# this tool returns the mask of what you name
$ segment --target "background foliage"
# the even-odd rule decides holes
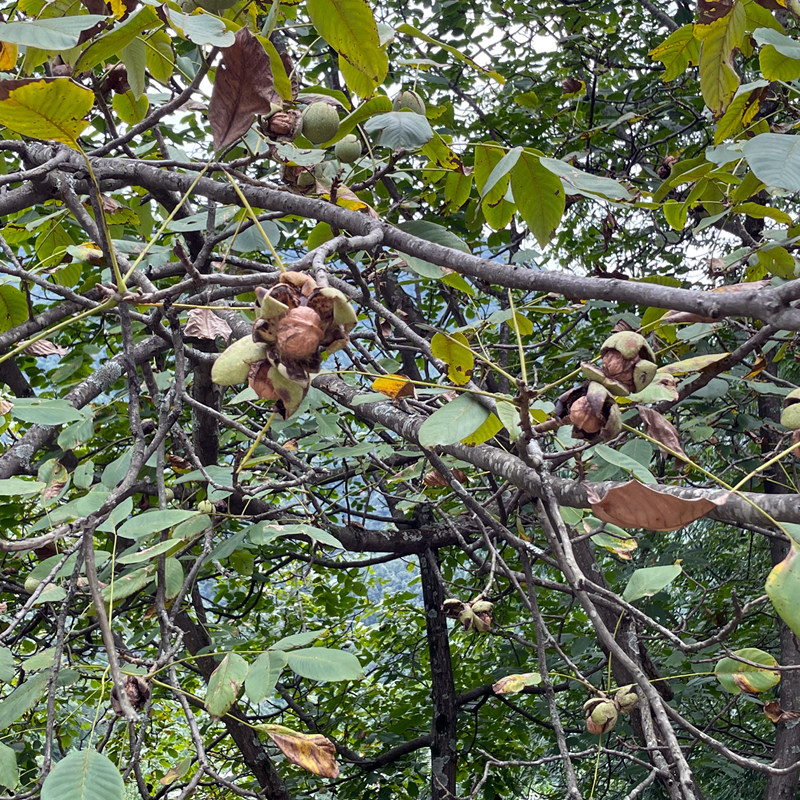
[[[0,31],[0,210],[1,552],[0,601],[0,785],[7,797],[100,800],[203,797],[660,798],[795,798],[800,744],[800,525],[790,392],[797,386],[797,144],[798,16],[784,0],[725,0],[713,3],[520,3],[305,1],[22,0],[4,7]],[[236,361],[240,380],[212,381],[214,359],[267,313],[263,292],[307,273],[336,301],[341,349],[313,345],[302,359],[280,361],[271,338],[251,361],[289,370],[280,383]],[[644,333],[661,369],[642,392],[604,399],[595,431],[620,413],[622,428],[595,435],[571,407],[612,332]],[[340,123],[325,133],[300,117],[309,106]]]

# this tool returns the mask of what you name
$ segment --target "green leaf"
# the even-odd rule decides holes
[[[408,111],[391,111],[371,117],[364,125],[365,130],[371,134],[378,133],[376,143],[381,146],[386,146],[393,150],[415,150],[421,147],[433,138],[433,132],[425,116]]]
[[[336,136],[328,143],[324,144],[330,144],[338,141],[353,131],[356,127],[375,115],[392,111],[392,101],[385,95],[378,95],[367,100],[360,105],[349,114],[341,120]]]
[[[216,718],[221,718],[231,707],[236,700],[249,671],[249,664],[244,658],[236,653],[232,652],[227,654],[209,678],[205,701],[205,706],[210,715]]]
[[[184,14],[164,6],[164,12],[173,26],[182,33],[188,40],[197,45],[208,45],[223,48],[232,46],[235,41],[235,34],[228,29],[223,20],[209,14]]]
[[[6,744],[0,743],[0,785],[10,790],[15,788],[19,781],[19,772],[16,760],[16,754],[14,750]]]
[[[484,423],[490,412],[482,405],[467,393],[463,393],[437,410],[423,422],[419,430],[419,442],[422,447],[430,448],[439,445],[446,445],[461,441],[472,434]]]
[[[506,197],[510,180],[510,175],[504,175],[491,190],[486,192],[481,202],[481,209],[488,224],[495,230],[501,230],[508,225],[513,215],[515,207],[513,203],[508,201]],[[476,186],[480,192],[499,161],[503,158],[504,152],[499,146],[492,144],[481,144],[475,147],[474,156],[474,177]]]
[[[133,41],[140,33],[149,28],[159,25],[160,21],[154,9],[150,6],[143,6],[129,15],[124,23],[115,27],[95,39],[81,54],[73,68],[74,74],[78,75],[113,57],[118,57],[121,50]]]
[[[681,565],[670,565],[666,566],[650,567],[635,570],[630,579],[622,595],[623,599],[629,602],[654,595],[666,587],[682,573]]]
[[[800,191],[800,137],[786,134],[762,133],[744,143],[742,150],[751,169],[758,179],[767,185],[794,191]]]
[[[0,682],[9,683],[12,681],[16,671],[15,665],[12,653],[8,648],[0,648]]]
[[[88,124],[84,118],[94,105],[94,92],[67,78],[53,78],[38,80],[14,80],[0,81],[0,124],[22,135],[40,139],[52,140],[75,146],[78,137]]]
[[[130,572],[116,579],[104,587],[101,592],[102,599],[107,603],[111,602],[112,600],[116,603],[138,592],[154,580],[155,574],[155,567],[147,567]]]
[[[758,28],[752,32],[752,36],[758,45],[762,46],[769,45],[782,55],[788,58],[800,60],[800,42],[776,30],[769,28]]]
[[[132,91],[128,91],[123,93],[116,93],[113,98],[112,103],[114,110],[122,121],[128,125],[134,125],[144,119],[149,109],[149,100],[147,96],[143,95],[137,99]]]
[[[23,683],[18,686],[6,697],[0,701],[0,731],[4,730],[33,708],[44,694],[46,690],[51,670],[48,669],[30,677]]]
[[[137,539],[172,527],[198,514],[198,512],[178,509],[156,509],[146,511],[126,521],[120,528],[118,534],[126,538]]]
[[[102,474],[101,479],[102,484],[108,488],[114,488],[124,477],[129,469],[133,452],[130,448],[120,456],[105,467]]]
[[[511,441],[516,441],[521,433],[519,409],[512,403],[508,401],[503,400],[496,402],[496,413],[504,428],[508,431]]]
[[[505,84],[505,78],[497,72],[491,71],[486,69],[454,47],[445,43],[426,34],[420,30],[408,24],[405,23],[398,26],[397,31],[401,33],[405,33],[426,42],[440,47],[464,63],[468,64],[494,80],[501,84]]]
[[[700,43],[694,36],[694,28],[693,24],[687,24],[675,31],[665,40],[649,53],[652,59],[661,61],[666,70],[662,77],[664,81],[672,81],[685,71],[688,66],[698,64],[700,52]]]
[[[365,676],[357,658],[352,654],[344,651],[322,647],[313,647],[286,652],[288,666],[297,674],[304,678],[321,682],[351,680],[361,680]]]
[[[510,150],[496,163],[481,189],[481,198],[483,199],[498,183],[503,178],[509,175],[510,171],[517,162],[523,151],[522,147],[517,147]]]
[[[299,647],[304,647],[314,642],[327,632],[324,628],[319,630],[306,631],[294,634],[284,637],[270,646],[270,650],[287,650]]]
[[[431,351],[434,357],[441,359],[448,365],[448,378],[458,385],[464,385],[471,380],[475,364],[474,356],[469,346],[469,342],[464,334],[459,332],[451,334],[437,332],[431,339]]]
[[[560,222],[565,206],[565,193],[561,179],[541,165],[539,157],[525,151],[511,171],[511,186],[514,193],[514,200],[521,216],[542,247],[550,240]]]
[[[83,421],[84,417],[83,413],[65,400],[53,399],[25,398],[15,398],[11,414],[15,418],[27,423],[43,425],[59,425],[71,422]]]
[[[247,533],[251,542],[256,545],[266,544],[282,536],[306,536],[318,543],[341,548],[341,543],[331,534],[308,523],[288,524],[281,524],[273,522],[261,522],[248,529]]]
[[[645,465],[627,455],[602,444],[596,444],[592,451],[596,455],[608,463],[621,468],[631,473],[643,483],[648,484],[658,483],[656,479]]]
[[[165,598],[170,601],[177,596],[183,586],[184,580],[184,572],[180,561],[172,556],[165,559]]]
[[[766,592],[773,606],[781,618],[796,636],[800,636],[800,546],[793,540],[789,551],[785,559],[773,567],[766,581]]]
[[[772,670],[749,665],[726,656],[718,662],[715,668],[715,675],[725,689],[736,696],[743,691],[753,694],[764,692],[776,686],[780,680],[780,673]],[[756,648],[745,648],[733,652],[734,656],[764,665],[764,667],[775,667],[778,663],[772,655]]]
[[[0,41],[51,51],[62,51],[70,49],[77,45],[81,34],[100,22],[106,21],[106,16],[86,14],[45,19],[26,20],[25,22],[16,22],[0,23]]]
[[[430,242],[469,253],[470,249],[463,240],[447,229],[435,223],[425,220],[415,220],[402,223],[398,226],[401,230]],[[403,254],[402,259],[413,272],[423,277],[435,280],[444,280],[449,276],[442,267],[422,259]]]
[[[567,183],[570,194],[580,194],[622,201],[628,201],[633,198],[626,188],[619,182],[610,178],[595,175],[583,171],[563,161],[541,156],[538,162],[548,170],[561,178]]]
[[[245,691],[250,700],[256,704],[261,702],[272,695],[280,675],[287,662],[287,655],[281,650],[270,650],[261,654],[250,668],[245,683]]]
[[[688,219],[688,214],[689,208],[687,203],[669,199],[665,202],[662,208],[667,222],[673,230],[680,231],[685,227]]]
[[[380,44],[376,23],[371,10],[364,0],[307,0],[305,8],[314,26],[323,39],[339,54],[342,73],[349,88],[361,97],[369,96],[383,82],[388,70],[388,59]]]
[[[752,202],[746,202],[735,206],[732,210],[737,213],[743,213],[750,217],[759,219],[768,218],[772,219],[779,223],[789,225],[793,224],[792,218],[785,212],[779,209]]]
[[[40,481],[31,480],[13,477],[12,478],[0,479],[0,496],[5,496],[18,495],[23,496],[37,494],[45,488],[45,484]]]
[[[26,299],[24,294],[20,290],[13,286],[3,283],[0,287],[0,332],[4,332],[28,320],[29,313]]]
[[[171,37],[163,30],[156,30],[146,38],[146,67],[156,81],[166,83],[172,75],[174,68],[175,60]]]
[[[762,73],[767,80],[774,81],[782,81],[787,82],[792,81],[800,77],[800,59],[789,58],[782,54],[774,46],[766,46],[759,52],[759,65]]]
[[[156,558],[161,555],[170,551],[177,551],[186,544],[183,540],[175,539],[168,539],[143,550],[133,553],[127,554],[118,558],[116,563],[125,564],[141,563]]]
[[[67,756],[57,763],[42,785],[41,800],[123,800],[125,793],[124,781],[111,759],[90,747],[85,750],[72,750]]]

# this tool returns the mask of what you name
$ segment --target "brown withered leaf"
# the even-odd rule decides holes
[[[65,356],[69,351],[67,348],[53,344],[50,340],[43,339],[35,342],[25,348],[25,353],[36,356],[45,356],[52,355]]]
[[[702,25],[707,25],[727,15],[732,9],[734,4],[734,0],[698,0],[697,5],[698,19],[698,23]]]
[[[336,751],[334,743],[321,734],[302,734],[279,725],[271,724],[265,724],[257,727],[267,734],[284,754],[288,760],[306,770],[320,776],[328,778],[336,778],[339,773],[339,768],[335,759]]]
[[[4,415],[8,413],[14,406],[14,404],[4,399],[0,399],[0,415]]]
[[[437,470],[431,470],[424,475],[423,482],[426,486],[433,487],[448,487],[449,484],[442,474]],[[453,468],[452,473],[455,478],[461,483],[466,482],[466,476],[464,472],[457,468]]]
[[[260,42],[245,26],[236,33],[234,44],[224,50],[222,59],[216,74],[216,78],[208,110],[208,116],[216,150],[235,141],[248,131],[257,114],[266,114],[270,112],[272,103],[282,104],[282,100],[274,88],[272,69],[268,56]]]
[[[648,487],[633,479],[622,485],[609,490],[602,499],[591,487],[586,490],[594,515],[603,521],[614,524],[626,529],[639,528],[656,531],[666,531],[677,530],[702,517],[727,500],[727,494],[713,500],[680,498]]]
[[[683,459],[689,461],[681,445],[677,430],[673,424],[657,411],[646,406],[638,405],[637,410],[644,423],[646,434],[656,440],[666,448],[659,448],[667,455],[673,455],[677,454]]]
[[[196,308],[190,310],[184,332],[186,336],[191,338],[214,339],[219,336],[227,342],[233,332],[227,322],[219,317],[209,308]]]
[[[800,719],[800,711],[796,710],[786,710],[781,707],[779,702],[775,701],[769,701],[764,706],[764,713],[773,724],[777,724],[781,722],[788,722]]]
[[[43,497],[46,501],[47,500],[57,497],[66,485],[66,481],[56,480],[51,483],[44,492]]]

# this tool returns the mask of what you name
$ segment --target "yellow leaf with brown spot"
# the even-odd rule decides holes
[[[415,389],[412,381],[405,376],[396,374],[388,374],[375,379],[372,384],[372,389],[393,399],[397,399],[407,397],[416,397]]]
[[[269,736],[291,763],[317,775],[328,778],[336,778],[340,772],[335,759],[336,751],[334,743],[321,734],[302,734],[280,725],[270,724],[256,726]]]
[[[12,69],[16,63],[18,52],[18,48],[16,44],[4,42],[0,42],[0,71],[8,71]]]

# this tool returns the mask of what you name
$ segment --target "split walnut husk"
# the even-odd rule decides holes
[[[304,273],[288,271],[281,275],[278,283],[270,288],[259,287],[255,290],[257,318],[253,326],[252,334],[235,342],[218,357],[212,369],[212,380],[220,386],[234,385],[247,380],[258,396],[274,402],[278,412],[285,420],[295,412],[308,391],[312,374],[320,369],[324,353],[332,354],[346,346],[357,317],[345,295],[337,289],[318,286],[312,277]]]

